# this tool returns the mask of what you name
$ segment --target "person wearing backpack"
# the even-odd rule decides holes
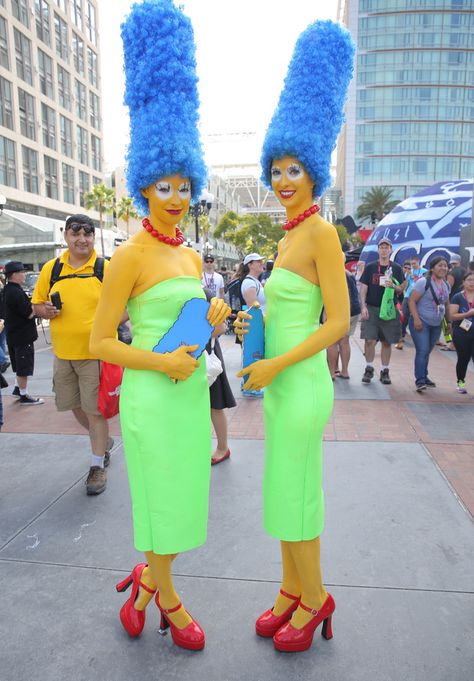
[[[428,377],[428,368],[429,356],[440,336],[443,318],[449,323],[448,316],[448,310],[450,287],[446,280],[448,269],[448,263],[446,259],[440,256],[432,259],[429,266],[429,273],[426,279],[422,277],[413,286],[408,302],[411,316],[409,323],[410,333],[415,346],[414,371],[415,375],[416,391],[421,394],[429,387],[436,387],[435,383]]]
[[[114,442],[109,436],[108,424],[97,408],[100,377],[100,361],[89,351],[89,341],[101,289],[104,271],[109,262],[98,257],[95,248],[95,230],[93,221],[86,215],[76,214],[69,217],[65,222],[64,238],[68,247],[60,258],[50,260],[43,266],[34,291],[32,301],[36,316],[50,320],[51,341],[54,354],[53,388],[58,411],[72,411],[77,421],[88,431],[91,445],[91,456],[89,474],[86,481],[87,495],[101,494],[106,488],[106,468],[110,460],[110,450]]]

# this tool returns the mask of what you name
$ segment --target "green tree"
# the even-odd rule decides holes
[[[135,219],[139,218],[138,213],[134,207],[132,198],[127,196],[123,196],[120,200],[116,206],[116,213],[118,218],[124,220],[126,224],[126,228],[127,238],[130,236],[129,231],[129,223],[130,219]]]
[[[113,189],[106,187],[104,183],[100,183],[94,185],[90,191],[84,194],[84,205],[86,209],[99,211],[99,222],[102,256],[105,257],[105,251],[103,233],[103,215],[112,213],[114,208],[115,200],[115,193]]]
[[[214,232],[215,238],[222,238],[229,242],[233,243],[241,253],[257,252],[266,257],[272,257],[277,247],[278,242],[282,236],[281,226],[272,222],[271,218],[266,214],[255,215],[251,214],[240,216],[234,212],[230,211],[222,217]]]
[[[361,204],[357,207],[357,217],[360,219],[370,219],[372,214],[375,213],[375,216],[378,222],[397,205],[398,205],[399,201],[391,199],[393,194],[393,190],[386,186],[374,186],[363,195]]]

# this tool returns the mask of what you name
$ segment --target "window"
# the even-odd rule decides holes
[[[40,91],[51,99],[54,99],[53,70],[53,66],[52,59],[44,52],[40,49],[38,49],[39,78],[40,82]]]
[[[77,150],[77,155],[79,162],[87,166],[89,162],[88,141],[88,135],[86,130],[80,126],[77,126],[76,134]]]
[[[96,94],[89,90],[89,103],[90,125],[100,131],[100,119],[99,102],[99,98]]]
[[[91,148],[92,166],[94,170],[101,171],[101,142],[99,138],[95,135],[91,135]]]
[[[57,7],[58,7],[64,12],[66,12],[66,4],[65,0],[54,0],[55,3]]]
[[[71,111],[71,91],[70,74],[65,69],[58,65],[57,67],[58,73],[58,94],[59,104],[67,110]]]
[[[94,5],[88,1],[87,4],[87,23],[88,35],[89,39],[92,44],[96,45],[96,11]]]
[[[9,70],[8,42],[7,37],[7,27],[6,22],[4,18],[0,16],[0,65]]]
[[[73,32],[72,37],[72,46],[74,66],[76,70],[80,75],[84,76],[84,43],[82,39],[77,34]]]
[[[45,183],[46,197],[54,199],[58,199],[58,161],[48,156],[44,156],[44,167]]]
[[[38,170],[38,156],[36,151],[25,146],[22,146],[23,172],[23,188],[25,191],[38,194],[39,193]]]
[[[17,187],[16,164],[15,143],[11,140],[0,135],[0,184],[16,188]]]
[[[18,77],[19,77],[32,86],[33,83],[31,53],[31,44],[29,39],[25,35],[15,28],[14,29],[14,36],[16,59],[16,70]]]
[[[50,28],[49,15],[49,6],[46,0],[35,0],[36,22],[36,29],[37,37],[47,45],[51,44]]]
[[[72,123],[69,119],[62,115],[60,115],[60,133],[61,149],[61,153],[73,159],[72,138]]]
[[[87,49],[88,59],[88,71],[89,81],[92,86],[97,87],[98,78],[97,77],[97,55],[92,49],[88,47]]]
[[[428,168],[428,162],[426,158],[418,157],[420,158],[417,158],[413,159],[413,173],[418,174],[424,174],[427,172]]]
[[[62,170],[63,192],[63,199],[65,203],[75,204],[74,191],[74,168],[66,163],[62,163]]]
[[[18,88],[19,111],[20,117],[20,129],[22,134],[28,138],[36,141],[36,131],[35,108],[35,98],[31,95],[20,88]]]
[[[87,121],[87,115],[86,92],[86,87],[81,82],[76,79],[75,82],[75,90],[76,110],[76,114],[82,121]]]
[[[81,207],[84,207],[84,194],[89,191],[89,177],[88,173],[83,172],[79,170],[79,202]]]
[[[29,29],[29,22],[28,5],[27,0],[12,0],[11,3],[13,16],[18,20],[25,26]]]
[[[102,183],[102,179],[94,176],[92,178],[92,184],[93,186]],[[466,175],[467,177],[467,172]]]
[[[78,29],[82,31],[83,29],[83,24],[81,4],[81,0],[69,0],[70,8],[70,12],[71,18],[73,22]]]
[[[66,23],[58,14],[54,13],[55,33],[55,40],[56,54],[62,59],[67,62],[68,60],[68,28]]]
[[[56,117],[55,110],[41,102],[42,126],[43,144],[47,147],[54,150],[56,149]]]
[[[12,85],[9,81],[2,77],[0,77],[0,125],[8,128],[12,130],[14,129],[13,122],[13,108],[12,89]]]

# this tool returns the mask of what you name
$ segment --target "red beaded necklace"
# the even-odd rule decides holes
[[[307,218],[316,213],[320,211],[320,206],[314,203],[310,208],[306,210],[298,216],[287,222],[282,226],[283,230],[288,231],[294,228],[302,222]]]
[[[176,237],[171,237],[159,232],[152,226],[148,218],[144,218],[142,221],[143,228],[148,231],[150,235],[167,244],[173,246],[178,246],[184,243],[184,236],[181,231],[177,226],[176,229]]]

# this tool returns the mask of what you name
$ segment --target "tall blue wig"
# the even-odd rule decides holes
[[[302,163],[314,183],[313,196],[321,196],[330,184],[330,165],[331,155],[344,119],[343,109],[352,75],[355,47],[349,32],[339,24],[329,21],[315,21],[298,38],[278,104],[266,133],[261,156],[262,181],[271,188],[271,165],[273,160],[287,156],[294,156]]]
[[[194,38],[190,20],[169,0],[146,0],[133,5],[129,15],[121,27],[124,53],[126,83],[125,94],[125,104],[129,106],[130,122],[130,142],[127,153],[127,179],[128,189],[139,211],[145,215],[148,211],[148,202],[139,191],[165,176],[178,174],[191,179],[192,200],[198,199],[205,184],[206,171],[198,129],[198,98]]]

